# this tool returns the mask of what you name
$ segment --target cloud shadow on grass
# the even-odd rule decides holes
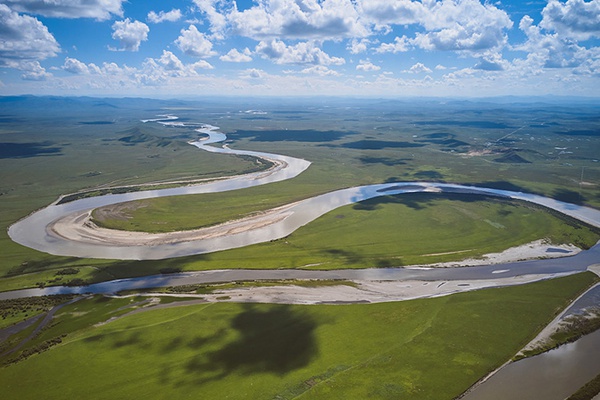
[[[235,316],[231,322],[231,329],[236,331],[235,340],[226,344],[221,348],[207,354],[200,354],[189,361],[185,366],[187,374],[191,374],[195,383],[201,384],[207,381],[218,380],[232,373],[237,373],[248,375],[259,373],[269,373],[282,376],[309,364],[318,353],[318,348],[314,332],[318,325],[314,318],[288,305],[274,305],[267,307],[247,304],[241,313]]]
[[[372,140],[366,139],[342,144],[338,146],[340,147],[352,149],[369,150],[381,150],[387,148],[419,148],[427,145],[416,143],[400,141],[401,142],[394,141]]]
[[[228,134],[228,138],[235,140],[246,138],[251,138],[255,141],[268,142],[292,141],[301,142],[328,142],[338,140],[346,136],[355,134],[355,132],[336,131],[300,130],[270,130],[260,131],[239,130]]]
[[[0,159],[15,158],[13,159],[24,158],[28,158],[40,156],[52,156],[61,155],[62,147],[53,146],[53,143],[45,141],[47,142],[29,143],[0,143]]]
[[[358,159],[364,164],[380,164],[388,166],[391,166],[406,165],[406,159],[397,159],[385,157],[369,157],[365,156]]]

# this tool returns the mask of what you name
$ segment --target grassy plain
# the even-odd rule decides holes
[[[257,168],[251,160],[201,152],[184,142],[198,137],[192,128],[173,128],[139,121],[160,114],[175,113],[185,122],[202,122],[220,126],[229,136],[232,147],[285,154],[308,159],[313,163],[307,171],[293,180],[240,192],[177,200],[156,208],[170,216],[159,223],[191,221],[195,224],[215,223],[230,215],[246,214],[266,207],[349,186],[400,180],[431,180],[463,183],[540,193],[568,201],[600,207],[600,167],[598,163],[598,106],[592,103],[564,104],[433,101],[412,102],[377,100],[314,99],[294,100],[244,99],[189,102],[129,99],[2,98],[3,109],[0,122],[0,246],[3,252],[0,262],[0,290],[43,284],[59,284],[76,279],[88,282],[153,273],[166,269],[186,270],[211,268],[211,259],[229,268],[239,267],[237,253],[192,257],[160,262],[129,262],[79,259],[46,255],[14,244],[8,237],[4,228],[29,213],[54,201],[62,194],[107,187],[182,179],[195,179],[237,174]],[[55,272],[66,267],[76,267],[81,271],[75,276],[56,277]],[[199,222],[189,218],[190,211],[211,216],[211,220]],[[262,110],[268,114],[253,115],[243,110]],[[288,260],[286,265],[304,265],[304,261]],[[424,210],[406,210],[422,216]],[[378,209],[367,214],[372,217],[379,213]],[[262,255],[255,248],[255,260]]]
[[[283,399],[299,398],[453,399],[484,375],[511,357],[569,301],[598,279],[592,273],[583,273],[568,277],[508,288],[484,290],[431,299],[365,305],[307,306],[220,303],[189,305],[178,303],[173,308],[157,309],[130,315],[125,314],[144,299],[110,299],[95,297],[66,306],[57,313],[55,320],[30,346],[34,347],[59,336],[62,342],[41,353],[0,368],[0,385],[8,398],[85,398],[94,399],[123,398],[176,399],[192,397],[244,399],[272,398]],[[106,324],[97,324],[115,315],[125,316]]]

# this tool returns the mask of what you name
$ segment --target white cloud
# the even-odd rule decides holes
[[[361,0],[357,3],[365,16],[378,25],[394,24],[407,25],[417,23],[420,21],[424,12],[424,7],[422,3],[408,0],[398,0],[394,1],[384,0]]]
[[[145,24],[139,21],[131,21],[128,17],[124,20],[115,22],[112,27],[113,31],[112,38],[120,41],[122,47],[121,50],[134,51],[138,51],[142,41],[146,41],[148,38],[149,27]]]
[[[431,73],[432,71],[430,68],[426,67],[423,63],[417,62],[417,63],[410,67],[411,68],[403,72],[418,74],[421,73]]]
[[[393,52],[406,51],[410,45],[415,45],[427,50],[465,51],[469,52],[480,53],[490,49],[500,49],[506,44],[507,40],[506,30],[510,29],[513,25],[507,13],[488,3],[483,4],[478,0],[457,0],[425,1],[421,2],[405,0],[390,1],[386,0],[362,0],[359,4],[365,15],[378,29],[389,29],[390,25],[421,25],[426,31],[417,33],[414,38],[397,38],[394,43],[384,44],[378,48],[378,52]]]
[[[381,69],[382,68],[374,64],[367,60],[360,60],[358,65],[356,66],[356,70],[364,71],[366,72],[370,72],[377,71]]]
[[[123,13],[122,4],[125,0],[2,0],[2,3],[10,5],[13,10],[33,14],[38,14],[46,17],[63,18],[93,18],[99,20],[108,20],[114,15],[122,17]]]
[[[38,60],[42,60],[56,55],[60,50],[59,45],[53,36],[43,24],[35,18],[25,15],[21,15],[11,10],[5,4],[0,4],[0,66],[9,66],[31,72],[36,70],[39,71],[39,63],[35,64]]]
[[[367,46],[372,42],[368,39],[360,39],[362,40],[353,39],[349,44],[347,48],[352,54],[356,54],[364,52],[367,50]]]
[[[513,24],[508,15],[503,11],[490,4],[482,4],[477,0],[450,0],[430,4],[422,22],[423,26],[427,29],[427,33],[418,33],[413,41],[413,43],[424,49],[433,50],[467,51],[477,53],[481,53],[491,49],[500,50],[507,42],[506,30],[511,28]]]
[[[283,41],[275,39],[269,42],[261,41],[256,47],[255,51],[263,57],[273,60],[277,64],[303,64],[326,65],[341,65],[345,63],[344,58],[332,57],[316,46],[314,42],[301,42],[294,45],[287,46]]]
[[[338,76],[341,75],[337,72],[328,68],[328,67],[321,65],[316,65],[311,67],[303,69],[300,73],[306,74],[322,76]]]
[[[200,60],[192,64],[190,64],[191,68],[192,68],[195,70],[199,68],[202,69],[214,69],[214,66],[213,66],[208,62],[204,60]]]
[[[144,63],[144,67],[137,76],[142,77],[144,84],[149,84],[156,85],[160,83],[168,82],[169,78],[176,77],[180,78],[185,77],[194,77],[198,76],[197,69],[213,69],[212,65],[204,60],[201,60],[192,64],[184,64],[176,55],[169,51],[163,50],[161,57],[157,59],[147,58]]]
[[[182,18],[181,10],[177,9],[174,9],[168,12],[161,11],[157,14],[156,12],[150,11],[147,16],[148,21],[152,23],[161,23],[166,21],[171,22],[175,22]]]
[[[183,64],[173,53],[169,51],[163,50],[163,54],[158,60],[161,65],[163,65],[164,69],[168,71],[175,71],[180,72],[186,70]]]
[[[194,0],[194,2],[207,16],[211,25],[211,31],[222,34],[227,28],[234,34],[260,40],[275,38],[294,39],[317,39],[321,40],[330,39],[365,37],[371,32],[361,21],[360,15],[352,0],[260,0],[250,8],[240,11],[234,2],[226,2],[215,0]]]
[[[438,64],[437,66],[436,64],[435,70],[445,70],[448,69],[444,66],[440,64]]]
[[[584,40],[594,37],[600,37],[600,0],[592,0],[587,2],[583,0],[567,0],[565,4],[557,0],[550,0],[542,12],[543,18],[540,23],[540,27],[557,32],[563,37]]]
[[[227,13],[232,9],[233,5],[227,5],[219,0],[193,0],[194,4],[198,7],[200,11],[204,13],[208,19],[210,24],[210,29],[215,38],[222,39],[227,26]],[[218,5],[222,10],[216,10]]]
[[[33,61],[29,62],[21,63],[20,68],[23,72],[21,77],[25,80],[38,81],[42,81],[52,76],[51,74],[47,73],[45,69],[42,67],[38,61]]]
[[[252,61],[251,52],[247,47],[241,52],[234,48],[230,50],[227,54],[220,57],[220,61],[241,63],[242,62],[248,62]]]
[[[401,37],[396,37],[393,43],[383,43],[375,50],[377,53],[381,53],[392,52],[392,53],[405,52],[409,50],[411,46],[409,41],[405,35]]]
[[[62,67],[62,69],[68,72],[75,74],[89,74],[89,70],[88,66],[84,63],[74,58],[71,58],[67,57]]]
[[[175,42],[179,49],[188,55],[201,58],[205,58],[217,55],[212,49],[213,44],[203,33],[198,31],[194,25],[190,25],[187,30],[183,29],[181,30],[181,34]]]
[[[265,72],[259,69],[251,68],[253,69],[248,69],[241,72],[240,75],[241,78],[249,79],[261,79],[265,77]]]
[[[535,25],[531,17],[525,15],[520,22],[519,27],[527,36],[527,41],[519,46],[515,46],[515,49],[528,52],[527,58],[516,63],[520,67],[530,71],[535,71],[541,68],[577,68],[586,65],[593,65],[593,60],[597,60],[599,47],[594,47],[587,49],[579,45],[575,42],[556,33],[544,33],[540,27]]]

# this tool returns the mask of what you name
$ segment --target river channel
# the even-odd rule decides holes
[[[206,140],[189,143],[203,150],[226,154],[247,155],[274,161],[277,166],[271,171],[254,173],[198,185],[87,198],[63,204],[53,204],[35,212],[11,226],[8,233],[15,242],[50,254],[91,258],[120,259],[161,259],[206,253],[235,248],[282,238],[322,215],[339,207],[379,196],[421,192],[466,193],[476,195],[496,196],[527,201],[550,208],[600,228],[600,211],[531,194],[455,184],[423,182],[399,182],[356,187],[335,191],[296,203],[287,209],[285,217],[271,224],[242,232],[213,238],[190,240],[164,244],[116,245],[99,240],[74,241],[56,234],[49,227],[57,221],[68,216],[82,217],[98,207],[130,201],[167,196],[221,192],[246,188],[293,178],[311,166],[309,161],[280,155],[209,146],[227,139],[225,135],[216,131],[217,127],[206,125],[196,131],[209,136]],[[459,268],[396,268],[357,270],[320,271],[298,270],[223,270],[160,275],[118,280],[78,287],[52,287],[0,293],[0,300],[33,296],[70,293],[114,293],[125,290],[194,284],[249,280],[306,279],[387,280],[467,280],[490,279],[530,274],[544,274],[548,276],[584,271],[587,267],[600,261],[600,243],[571,257]],[[597,374],[600,364],[597,350],[600,343],[600,330],[576,342],[539,356],[508,365],[463,399],[489,400],[513,398],[526,399],[562,399]],[[153,122],[169,121],[177,118],[170,116],[163,119],[147,120]]]
[[[564,400],[578,389],[597,375],[600,370],[600,358],[598,349],[600,348],[600,329],[572,343],[566,344],[558,348],[542,354],[512,363],[504,367],[486,381],[464,396],[460,400],[504,400],[509,399],[532,400]]]
[[[53,204],[33,213],[9,227],[8,234],[15,242],[40,251],[56,255],[92,258],[132,260],[163,259],[207,253],[236,248],[283,238],[302,226],[339,207],[379,196],[421,192],[439,192],[494,196],[523,200],[545,206],[600,228],[600,211],[532,194],[455,184],[424,182],[399,182],[355,187],[335,191],[301,201],[288,206],[285,212],[269,223],[251,227],[231,234],[203,237],[199,239],[183,236],[177,240],[167,240],[170,234],[162,234],[163,240],[145,240],[144,233],[129,233],[107,230],[86,231],[73,237],[61,234],[52,228],[59,221],[73,221],[63,225],[76,225],[77,221],[84,221],[95,208],[130,201],[169,196],[230,191],[291,179],[310,167],[310,161],[281,155],[210,146],[227,138],[223,133],[215,131],[219,128],[208,125],[196,130],[208,136],[206,140],[189,143],[203,150],[227,154],[247,155],[274,161],[276,165],[271,171],[264,171],[196,185],[175,188],[108,195],[82,199],[62,204]],[[124,238],[141,237],[134,244],[116,239],[118,233]],[[85,222],[80,227],[85,230]]]

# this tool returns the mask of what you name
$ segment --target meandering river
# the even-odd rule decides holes
[[[274,161],[276,165],[272,170],[253,173],[197,185],[166,189],[134,192],[86,198],[62,204],[53,204],[35,212],[9,227],[9,236],[16,242],[34,249],[55,255],[91,258],[139,260],[150,259],[162,259],[201,254],[241,247],[282,238],[322,215],[339,207],[379,196],[421,192],[465,193],[477,195],[490,195],[522,200],[546,206],[600,228],[600,211],[532,194],[487,188],[453,184],[425,182],[399,182],[355,187],[335,191],[301,201],[287,207],[284,213],[270,222],[247,227],[225,235],[210,235],[197,239],[185,233],[179,235],[177,240],[171,240],[169,234],[153,235],[157,240],[144,240],[144,233],[129,233],[106,230],[86,230],[86,219],[94,208],[130,201],[169,196],[230,191],[291,179],[310,167],[309,161],[292,157],[274,154],[215,147],[210,144],[225,141],[226,135],[215,131],[219,128],[208,125],[196,130],[208,136],[207,140],[191,142],[194,146],[206,151],[228,154],[253,156]],[[52,227],[63,221],[69,221],[65,225],[76,225],[79,221],[82,231],[74,235],[64,234]],[[116,238],[119,233],[123,238],[139,237],[134,243]]]
[[[197,130],[209,139],[189,143],[203,150],[225,154],[246,155],[272,160],[276,165],[271,171],[254,173],[198,185],[87,198],[64,204],[52,204],[11,225],[8,232],[13,241],[37,250],[57,255],[93,258],[122,259],[161,259],[206,253],[235,248],[282,238],[322,215],[339,207],[379,196],[421,192],[465,193],[476,195],[496,196],[527,201],[550,208],[600,228],[600,211],[532,194],[454,184],[423,182],[400,182],[356,187],[335,191],[298,202],[286,208],[284,216],[267,225],[213,238],[184,240],[162,244],[142,243],[135,245],[117,245],[100,236],[76,240],[62,236],[50,227],[57,222],[69,217],[73,220],[82,219],[95,208],[129,201],[179,195],[220,192],[245,188],[293,178],[311,166],[309,161],[281,155],[209,146],[227,139],[224,134],[217,132],[217,127],[206,125]],[[79,287],[52,287],[0,293],[0,300],[23,297],[67,293],[114,293],[123,290],[242,280],[271,279],[424,280],[475,280],[531,274],[544,274],[548,276],[581,271],[600,261],[600,243],[572,257],[462,268],[424,269],[399,268],[325,271],[291,270],[226,270],[184,273],[117,280]],[[521,373],[520,369],[553,368],[556,352],[550,352],[543,360],[533,359],[513,364],[496,375],[501,384],[492,387],[511,386]],[[558,350],[561,360],[569,360],[570,355],[585,346],[583,340]],[[185,126],[181,123],[167,122],[174,120],[174,115],[146,121]],[[517,390],[517,397],[525,394],[524,390]],[[480,398],[482,391],[471,394]],[[595,363],[591,370],[598,370]],[[503,378],[511,384],[504,384]],[[543,382],[537,388],[545,387]]]

